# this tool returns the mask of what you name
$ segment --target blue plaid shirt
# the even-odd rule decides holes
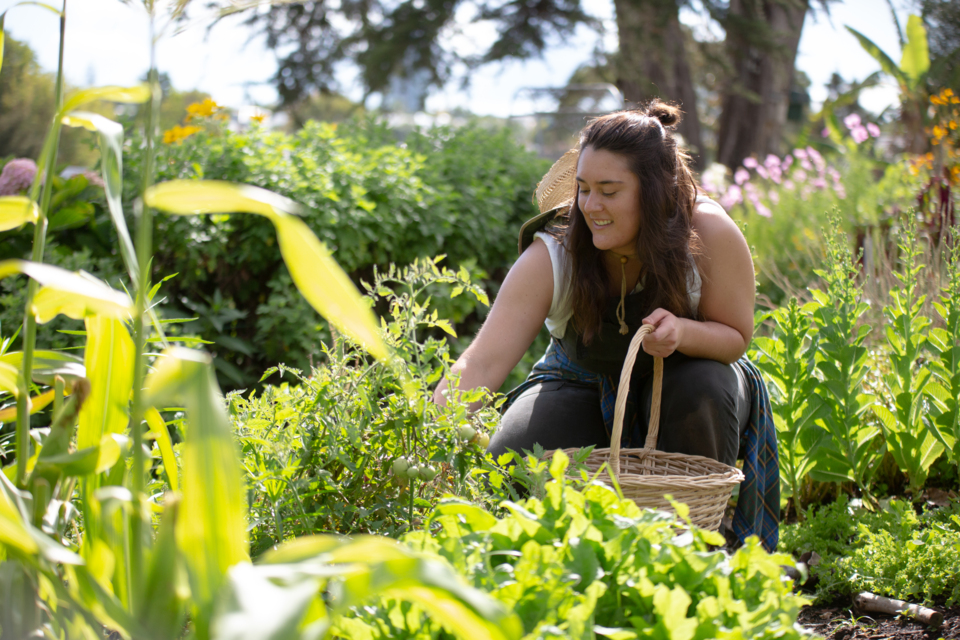
[[[734,364],[744,373],[750,388],[751,408],[750,420],[741,439],[740,450],[743,454],[743,470],[745,478],[741,483],[733,523],[733,531],[741,543],[751,535],[757,535],[768,552],[776,550],[779,534],[780,505],[779,468],[775,427],[767,392],[759,370],[744,356]],[[535,364],[527,379],[507,394],[508,399],[503,411],[522,393],[538,383],[559,380],[567,380],[598,386],[603,417],[608,435],[612,433],[617,386],[613,377],[595,373],[573,363],[556,340],[552,340],[543,358]],[[640,448],[644,444],[641,438],[641,421],[632,391],[628,396],[621,448]]]

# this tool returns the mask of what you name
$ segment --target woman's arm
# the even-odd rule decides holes
[[[553,295],[553,272],[549,253],[544,241],[537,239],[524,252],[510,270],[499,291],[489,315],[475,339],[450,370],[460,373],[459,389],[466,390],[485,387],[494,392],[498,389],[532,343],[549,313]],[[445,407],[446,399],[442,392],[449,387],[445,377],[438,385],[434,394],[434,402]]]
[[[701,203],[694,214],[693,226],[702,241],[703,253],[697,259],[702,285],[699,311],[704,318],[703,322],[680,318],[662,309],[656,310],[643,321],[656,325],[657,329],[644,339],[643,349],[651,355],[666,357],[676,350],[689,356],[712,359],[727,363],[735,362],[745,353],[753,334],[755,286],[754,269],[749,248],[737,225],[719,206],[712,203]]]

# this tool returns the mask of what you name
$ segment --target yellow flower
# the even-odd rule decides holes
[[[196,118],[210,117],[222,110],[223,107],[210,98],[206,98],[202,103],[193,103],[187,106],[187,114],[186,121],[190,121]]]
[[[266,114],[256,114],[258,115],[254,115],[250,116],[250,120],[255,123],[258,124],[262,124],[266,117]]]
[[[192,126],[188,126],[184,127],[176,124],[174,127],[164,132],[163,141],[166,144],[179,143],[190,136],[202,130],[200,127]]]
[[[950,97],[954,96],[954,92],[950,88],[946,88],[942,90],[941,95],[944,97]]]
[[[938,96],[930,96],[930,101],[933,105],[938,106],[945,104],[947,104]]]

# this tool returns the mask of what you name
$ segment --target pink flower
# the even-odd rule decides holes
[[[749,169],[757,168],[759,164],[757,160],[751,156],[751,157],[744,158],[743,163],[742,161],[743,166]]]
[[[764,179],[769,179],[769,174],[765,167],[763,166],[757,166],[756,171],[758,175]]]
[[[811,163],[805,158],[801,160],[800,164],[801,168],[805,171],[812,171],[813,167]]]
[[[794,177],[798,182],[802,182],[806,181],[807,177],[807,173],[802,168],[794,173]]]
[[[866,129],[872,137],[876,138],[880,136],[880,128],[874,123],[866,123]]]
[[[851,129],[851,136],[857,144],[859,144],[865,141],[870,137],[867,129],[861,126]]]
[[[821,137],[826,138],[830,136],[830,132],[829,128],[823,128],[821,132]]]
[[[843,186],[839,184],[834,186],[834,190],[837,195],[839,199],[845,199],[846,195],[845,190]]]
[[[827,187],[826,181],[822,178],[818,178],[812,181],[812,186],[818,189],[823,189]]]
[[[780,184],[782,176],[782,172],[778,164],[768,169],[771,181],[772,179],[776,184]]]
[[[734,180],[737,185],[741,185],[745,182],[748,181],[750,176],[748,171],[742,167],[738,168],[734,175]]]
[[[783,184],[784,188],[791,191],[795,189],[795,184],[790,180],[785,180]]]
[[[806,150],[801,148],[799,148],[794,150],[793,155],[797,157],[795,158],[802,159],[806,159],[808,154]]]
[[[780,164],[780,159],[777,155],[769,154],[766,158],[763,165],[769,169],[773,167],[778,167]]]
[[[37,165],[32,159],[26,158],[18,158],[7,163],[0,174],[0,196],[8,196],[17,195],[21,192],[30,188],[34,180],[37,173]]]
[[[764,217],[771,218],[771,211],[761,202],[758,200],[753,202],[754,205],[758,214]]]
[[[853,130],[861,126],[861,119],[859,115],[855,113],[852,113],[844,118],[843,122],[848,129]]]
[[[769,199],[771,204],[775,206],[779,204],[780,197],[778,192],[774,190],[769,193]]]
[[[781,171],[785,172],[792,166],[793,162],[793,156],[787,155],[784,159],[781,165]]]
[[[729,209],[743,201],[742,192],[741,188],[737,185],[730,185],[730,186],[725,194],[720,199],[720,203],[725,209]]]
[[[825,166],[825,162],[820,154],[812,147],[808,146],[806,149],[809,157],[817,168],[822,171],[824,166]]]

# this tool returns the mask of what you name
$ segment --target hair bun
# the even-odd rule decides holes
[[[646,106],[644,112],[648,117],[657,118],[664,127],[672,127],[679,124],[682,118],[682,112],[677,106],[667,103],[655,99]]]

